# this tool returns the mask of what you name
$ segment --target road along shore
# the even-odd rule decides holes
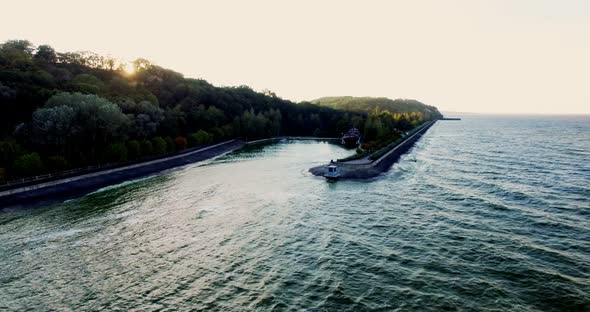
[[[0,207],[22,203],[32,203],[40,201],[78,196],[98,189],[110,185],[115,184],[153,174],[164,170],[208,159],[239,149],[245,145],[244,141],[236,140],[232,140],[184,153],[126,166],[66,178],[37,184],[29,185],[8,190],[0,191]]]

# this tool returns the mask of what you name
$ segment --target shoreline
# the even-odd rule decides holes
[[[0,209],[14,207],[34,205],[38,203],[62,200],[85,195],[104,187],[144,177],[177,167],[213,158],[239,149],[246,146],[279,142],[283,140],[298,140],[341,141],[339,138],[301,137],[282,136],[247,142],[235,139],[190,151],[142,162],[81,174],[63,177],[52,180],[39,182],[2,190],[0,192]],[[414,145],[414,143],[438,120],[434,120],[424,126],[376,160],[360,163],[356,160],[345,162],[337,162],[341,171],[341,179],[368,179],[387,171],[396,160]],[[326,164],[308,169],[314,176],[324,176]]]
[[[80,174],[62,177],[37,183],[32,183],[7,189],[0,190],[0,210],[11,207],[28,206],[40,203],[79,197],[93,192],[104,187],[144,177],[177,167],[214,158],[237,150],[245,146],[249,146],[258,144],[275,143],[285,140],[306,140],[329,141],[339,141],[339,138],[301,137],[281,136],[247,142],[235,139],[190,151],[151,160]]]
[[[0,191],[0,208],[24,204],[32,204],[44,201],[56,200],[62,198],[74,197],[86,194],[99,189],[103,187],[146,176],[166,170],[219,156],[226,153],[234,151],[244,146],[245,142],[238,140],[230,140],[213,145],[188,152],[148,161],[80,175],[73,176],[61,179],[39,183],[6,190]]]

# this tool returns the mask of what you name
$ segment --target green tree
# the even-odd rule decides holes
[[[161,137],[158,136],[158,137],[153,138],[152,141],[153,150],[155,155],[161,155],[166,153],[167,147],[165,140]]]
[[[42,156],[44,164],[52,168],[48,156],[61,155],[72,166],[83,166],[104,161],[104,154],[109,145],[116,142],[139,141],[159,136],[164,137],[168,151],[184,147],[182,143],[177,145],[172,138],[184,137],[201,129],[209,135],[209,142],[234,137],[253,139],[282,135],[307,136],[311,135],[338,136],[351,127],[361,129],[376,141],[374,147],[390,141],[401,131],[405,132],[427,120],[441,116],[437,109],[414,100],[399,99],[338,97],[298,103],[282,99],[272,92],[257,92],[247,86],[229,87],[216,87],[204,80],[187,78],[181,74],[161,67],[139,58],[134,64],[136,71],[134,75],[128,75],[123,72],[119,61],[90,52],[56,52],[51,46],[43,45],[36,48],[27,40],[12,40],[0,44],[0,139],[17,143]],[[150,149],[139,143],[139,152],[135,153],[127,143],[128,158],[133,159],[145,152],[149,155],[160,150],[152,139]],[[23,155],[21,151],[9,161],[5,161],[8,174],[15,159]]]
[[[205,131],[203,130],[199,130],[198,132],[194,133],[189,136],[189,142],[191,146],[205,145],[209,143],[211,139],[211,135]]]
[[[383,137],[384,135],[384,131],[383,126],[380,119],[377,117],[373,115],[371,115],[367,120],[365,123],[364,134],[366,141],[371,141],[379,139]]]
[[[52,88],[56,87],[56,85],[55,78],[49,73],[43,70],[38,70],[31,74],[31,80],[43,87],[48,88]]]
[[[45,63],[56,63],[57,61],[57,56],[56,52],[51,46],[47,45],[40,45],[37,49],[36,54],[35,52],[34,58],[37,62],[38,61]]]
[[[134,89],[131,84],[127,80],[122,77],[115,76],[109,83],[108,88],[108,89],[110,93],[118,96],[124,96],[132,94],[134,91]]]
[[[110,144],[105,153],[105,161],[109,163],[118,163],[127,161],[128,157],[128,153],[127,149],[125,145],[121,143],[113,143],[115,144]]]
[[[48,157],[46,161],[47,167],[51,172],[56,172],[63,171],[69,168],[69,163],[63,156],[59,156],[55,155],[57,156],[52,156]]]
[[[105,88],[105,84],[100,79],[93,75],[89,74],[78,74],[70,83],[71,88],[75,91],[79,91],[85,93],[97,94],[102,92]]]
[[[214,142],[222,140],[225,136],[225,132],[219,127],[214,127],[208,132],[209,136],[208,144],[209,143]]]
[[[34,152],[32,153],[26,154],[16,159],[13,166],[14,170],[18,175],[23,176],[28,176],[39,175],[43,173],[44,167],[40,157],[38,153]]]
[[[7,168],[11,166],[18,157],[24,154],[24,152],[19,144],[15,142],[7,141],[0,141],[0,167]]]
[[[141,154],[142,156],[146,156],[153,155],[154,151],[153,149],[153,145],[148,139],[141,141],[140,146]]]
[[[234,137],[235,133],[233,127],[233,126],[232,122],[221,127],[221,129],[223,132],[223,137],[226,138],[230,138]]]
[[[32,56],[33,53],[35,49],[34,45],[29,41],[27,40],[9,40],[4,43],[5,44],[0,45],[0,49],[4,50],[7,49],[13,49],[24,53],[28,55]]]
[[[65,143],[75,145],[75,148],[89,154],[91,159],[95,159],[97,146],[105,146],[108,142],[117,141],[124,139],[125,128],[128,124],[128,118],[123,114],[118,106],[103,98],[93,95],[86,95],[78,93],[60,93],[50,98],[44,107],[33,114],[33,132],[43,135],[35,139],[39,144],[48,143],[60,146]]]
[[[130,99],[126,98],[119,102],[119,106],[122,110],[126,114],[130,121],[130,126],[127,133],[132,137],[143,138],[151,136],[157,132],[161,122],[164,118],[164,111],[149,101],[141,101],[139,104]]]
[[[132,140],[127,142],[127,145],[128,159],[133,160],[140,158],[141,154],[140,144],[139,142],[135,140]]]
[[[32,65],[32,54],[35,49],[31,42],[24,40],[10,40],[0,45],[0,60],[4,63],[11,67],[20,71],[29,69]]]
[[[61,106],[57,106],[45,108],[40,108],[33,113],[32,120],[33,141],[41,145],[49,145],[54,147],[59,151],[64,151],[63,149],[68,141],[76,133],[76,113],[72,107],[63,105]]]
[[[170,153],[174,152],[175,150],[175,145],[174,140],[170,137],[166,137],[165,139],[167,152]]]

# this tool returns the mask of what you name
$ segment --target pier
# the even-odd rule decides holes
[[[383,155],[376,159],[371,159],[371,155],[359,159],[347,161],[338,161],[336,164],[340,172],[339,179],[365,179],[374,177],[386,171],[406,152],[414,145],[416,141],[420,139],[429,128],[437,122],[437,120],[433,120],[421,126],[411,134],[406,137],[398,144],[393,147]],[[308,171],[317,176],[325,176],[328,171],[328,165],[324,165],[310,168]]]

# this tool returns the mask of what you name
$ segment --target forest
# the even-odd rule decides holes
[[[106,57],[90,52],[59,52],[47,45],[35,46],[27,40],[10,40],[0,44],[0,181],[25,177],[99,164],[120,163],[177,152],[186,148],[205,145],[233,138],[248,140],[283,135],[330,137],[337,137],[353,125],[364,131],[367,141],[387,141],[427,120],[440,117],[439,110],[416,101],[396,100],[388,105],[373,105],[373,100],[353,100],[359,98],[335,98],[296,103],[282,98],[270,91],[258,92],[246,86],[230,87],[217,87],[201,79],[186,78],[182,74],[156,65],[145,59],[138,59],[128,64],[111,57]]]
[[[395,99],[367,97],[360,97],[343,96],[339,97],[328,97],[322,98],[312,101],[313,104],[361,114],[366,117],[356,126],[363,131],[363,143],[357,154],[348,158],[351,159],[362,157],[383,149],[392,143],[398,140],[407,132],[426,121],[443,117],[436,107],[427,105],[415,100],[405,99]]]

